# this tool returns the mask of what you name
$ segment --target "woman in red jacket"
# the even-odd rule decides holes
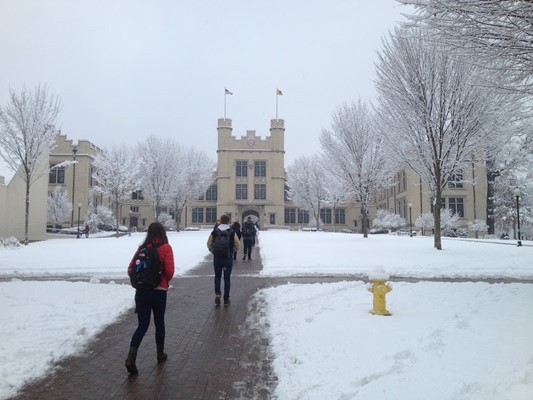
[[[161,282],[155,289],[148,289],[136,290],[135,299],[136,306],[135,311],[138,317],[138,326],[133,335],[131,340],[129,352],[125,364],[126,368],[130,374],[137,374],[136,359],[138,349],[145,334],[149,327],[151,314],[153,312],[154,316],[155,332],[155,337],[157,349],[157,362],[163,362],[167,359],[167,355],[164,351],[165,331],[164,317],[165,313],[169,283],[174,274],[174,261],[172,248],[169,244],[164,226],[160,222],[155,222],[149,225],[146,237],[144,241],[137,250],[128,267],[128,275],[131,276],[133,272],[134,263],[139,252],[143,247],[150,248],[157,245],[157,251],[161,264]]]

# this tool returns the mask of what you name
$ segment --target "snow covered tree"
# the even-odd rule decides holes
[[[441,208],[441,219],[440,217],[441,223],[441,228],[442,230],[449,229],[453,230],[454,229],[458,229],[460,216],[458,214],[454,213],[449,209],[446,209],[442,210]]]
[[[193,148],[186,149],[180,148],[176,155],[178,163],[171,185],[171,198],[176,214],[176,219],[177,229],[179,229],[179,223],[183,210],[190,201],[197,199],[204,194],[209,186],[213,183],[214,177],[215,163],[207,156],[205,152],[197,150]]]
[[[113,146],[111,150],[105,151],[96,157],[93,164],[95,169],[93,176],[97,183],[96,189],[105,195],[110,197],[114,203],[116,223],[116,235],[119,236],[119,207],[121,202],[131,198],[131,192],[139,188],[139,180],[138,176],[139,166],[139,162],[132,149],[125,144],[118,146]]]
[[[43,175],[38,171],[48,172],[48,168],[42,168],[41,163],[46,163],[49,152],[54,146],[57,131],[55,127],[57,118],[61,107],[59,97],[50,94],[46,86],[39,85],[33,90],[22,89],[20,93],[10,90],[10,98],[8,104],[0,108],[0,155],[12,170],[19,173],[25,183],[25,234],[24,245],[29,244],[30,195],[31,185]]]
[[[376,214],[376,218],[372,222],[373,226],[377,228],[390,229],[396,229],[402,227],[406,225],[405,219],[396,214],[393,213],[388,210],[383,209],[379,209]]]
[[[178,164],[180,152],[177,143],[172,139],[162,139],[154,136],[150,136],[137,146],[138,158],[141,164],[139,170],[140,185],[146,198],[153,202],[156,218],[159,222],[159,216],[162,205],[170,201],[172,196],[172,185],[175,174],[179,173],[178,168]]]
[[[170,230],[174,228],[174,221],[171,215],[167,213],[160,213],[158,221],[168,230]]]
[[[101,224],[108,225],[112,225],[116,222],[113,213],[113,211],[107,207],[102,205],[97,206],[95,222],[96,221],[96,225]]]
[[[336,232],[337,217],[336,219],[337,212],[336,211],[339,205],[347,204],[351,199],[350,192],[347,188],[344,181],[339,179],[331,173],[328,169],[324,167],[325,178],[325,196],[323,206],[332,207],[333,224],[333,228]],[[322,158],[322,163],[325,163],[324,158]]]
[[[469,0],[397,0],[401,3],[415,5],[416,12],[411,16],[411,20],[417,25],[425,28],[429,31],[430,37],[435,43],[445,43],[491,73],[485,75],[496,77],[497,81],[492,83],[497,86],[501,85],[533,95],[533,30],[531,20],[533,13],[533,2],[529,0],[505,0],[491,1]]]
[[[423,31],[409,32],[397,30],[395,35],[391,35],[389,40],[384,42],[377,67],[377,84],[381,130],[390,150],[389,154],[415,171],[428,186],[434,207],[435,223],[434,248],[442,249],[441,236],[440,203],[442,192],[451,176],[462,171],[467,163],[484,150],[486,143],[493,138],[493,127],[501,125],[505,115],[500,109],[506,110],[507,100],[503,94],[495,92],[476,81],[476,67],[461,60],[448,48],[438,46],[433,42],[428,41]]]
[[[296,205],[309,212],[312,220],[316,221],[316,229],[320,230],[320,210],[326,198],[325,179],[324,167],[319,156],[300,156],[288,167],[287,173],[288,198]]]
[[[423,235],[425,234],[425,230],[432,229],[434,226],[434,217],[432,213],[431,212],[427,212],[419,215],[415,221],[415,224],[414,224],[417,228],[421,229]]]
[[[89,232],[94,233],[98,231],[98,226],[101,222],[96,209],[94,205],[94,195],[95,189],[93,188],[89,190],[88,197],[88,204],[87,213],[84,221],[84,225],[89,225]]]
[[[468,225],[469,232],[470,231],[475,233],[476,240],[479,236],[479,232],[487,232],[488,228],[488,226],[486,222],[482,220],[478,219],[477,219],[472,222],[471,221]]]
[[[382,138],[377,132],[373,115],[365,104],[360,101],[358,103],[346,104],[340,107],[334,112],[331,130],[323,129],[320,138],[321,147],[327,160],[325,164],[329,173],[342,182],[353,198],[356,204],[360,206],[363,217],[363,232],[365,238],[368,234],[367,222],[369,207],[374,201],[376,193],[382,188],[381,184],[386,181],[392,170],[390,161],[388,162],[382,149]]]
[[[67,220],[70,214],[72,209],[72,205],[69,199],[66,191],[61,190],[61,186],[56,186],[53,190],[49,195],[48,199],[47,216],[47,220],[55,226],[62,224],[66,220]]]

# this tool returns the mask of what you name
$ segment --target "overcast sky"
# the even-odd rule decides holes
[[[224,87],[235,93],[227,98],[227,117],[233,120],[233,134],[239,137],[251,129],[263,137],[269,134],[270,120],[276,117],[276,87],[284,93],[278,97],[278,116],[286,121],[286,167],[299,156],[319,152],[319,132],[330,126],[332,114],[337,106],[360,98],[372,101],[374,97],[374,65],[382,37],[388,34],[409,10],[392,0],[154,0],[150,1],[138,0],[0,0],[0,104],[6,104],[10,87],[16,90],[44,83],[63,100],[59,121],[62,132],[75,141],[86,139],[104,148],[123,142],[135,143],[152,134],[163,137],[174,137],[182,144],[204,149],[215,161],[217,141],[217,119],[224,117]]]

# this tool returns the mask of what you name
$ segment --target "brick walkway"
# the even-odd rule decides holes
[[[166,315],[166,350],[169,355],[167,362],[157,365],[156,360],[153,322],[139,350],[137,364],[139,376],[128,376],[124,363],[131,335],[136,327],[136,317],[133,310],[100,334],[83,353],[60,362],[54,373],[25,387],[23,391],[12,399],[67,399],[71,400],[96,399],[181,399],[186,400],[269,399],[277,381],[270,369],[268,341],[263,334],[263,321],[261,308],[253,296],[259,288],[272,285],[275,281],[258,277],[261,267],[258,247],[252,253],[253,262],[237,260],[233,270],[232,278],[231,307],[214,307],[214,297],[212,260],[210,256],[197,268],[184,277],[175,278],[168,293],[168,303]]]

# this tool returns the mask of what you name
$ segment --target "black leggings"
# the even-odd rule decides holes
[[[155,336],[156,344],[158,348],[164,348],[165,332],[165,328],[164,317],[166,308],[167,296],[166,290],[155,290],[137,290],[135,295],[136,311],[138,318],[138,326],[132,337],[130,346],[138,348],[140,345],[144,336],[148,329],[150,324],[151,312],[153,311],[154,316]]]

